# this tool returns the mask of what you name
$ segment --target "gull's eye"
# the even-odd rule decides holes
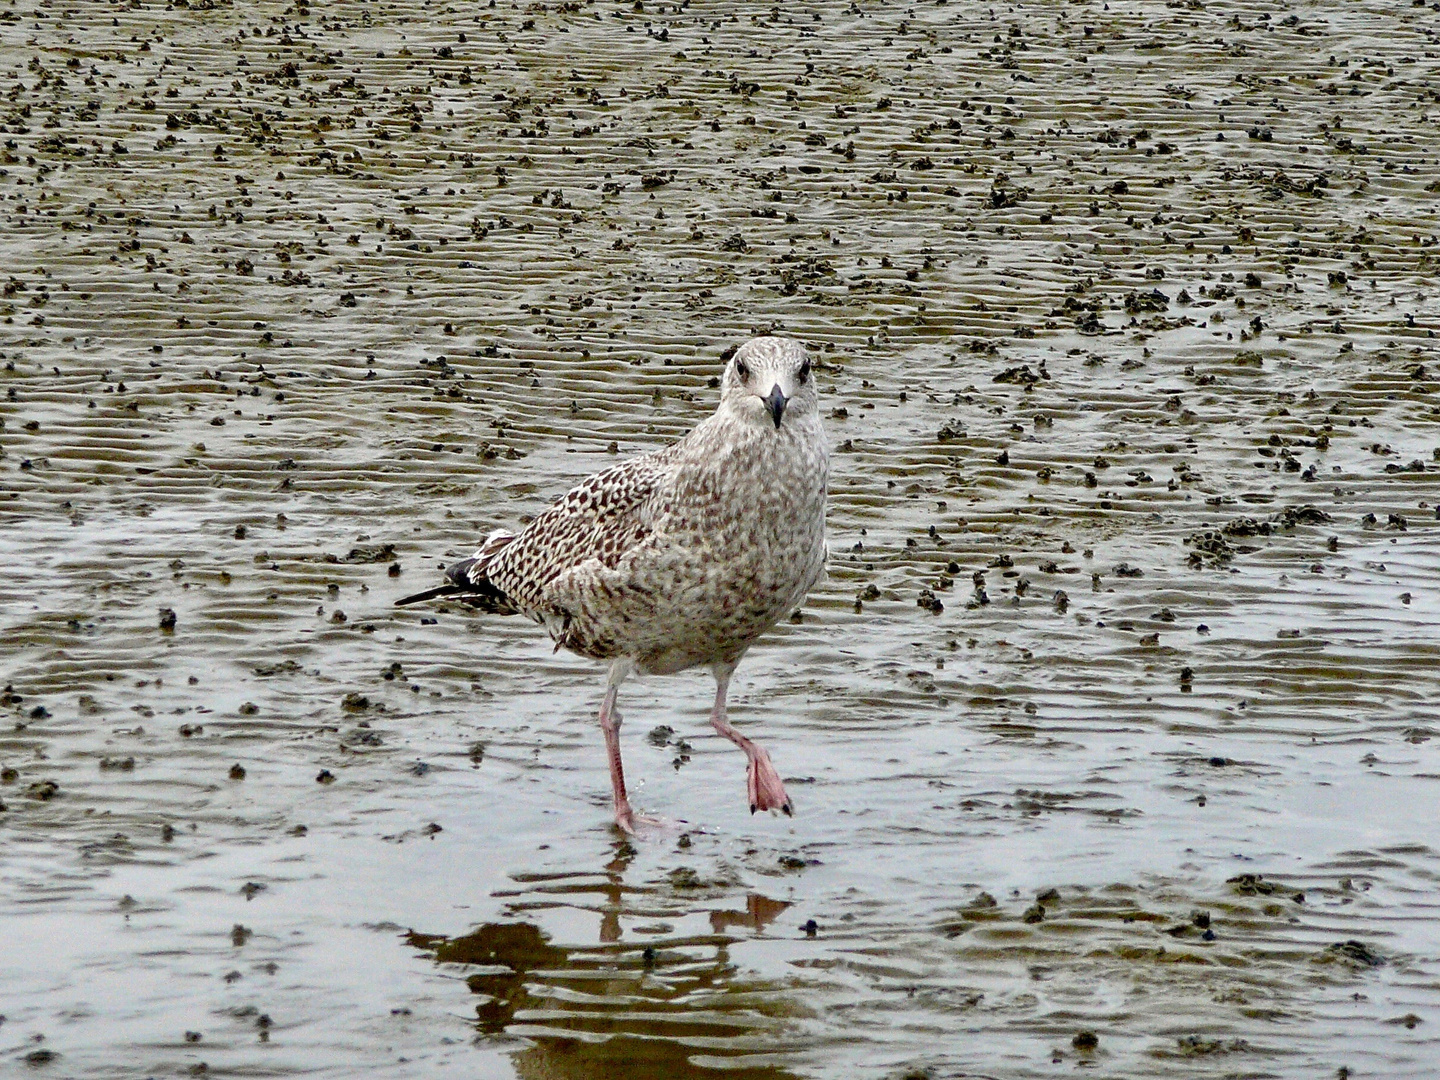
[[[811,373],[811,364],[808,358],[802,364],[797,374],[797,382],[802,383],[808,381]]]
[[[736,360],[735,365],[735,371],[738,378],[743,382],[748,382],[751,374],[749,367],[742,360]]]

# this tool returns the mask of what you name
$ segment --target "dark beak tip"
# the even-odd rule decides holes
[[[777,383],[764,400],[771,414],[777,429],[780,427],[783,414],[788,401]]]

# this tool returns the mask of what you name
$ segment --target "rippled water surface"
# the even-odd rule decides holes
[[[1427,1077],[1440,1061],[1437,696],[1437,208],[1440,15],[1411,3],[713,3],[272,3],[21,0],[0,8],[0,680],[0,1050],[7,1067],[33,1076],[928,1077]],[[679,436],[713,408],[723,349],[767,329],[811,344],[835,449],[828,580],[744,662],[732,692],[733,719],[768,746],[798,806],[794,820],[746,814],[743,759],[705,725],[711,683],[700,673],[626,684],[624,745],[638,805],[675,823],[631,843],[613,831],[597,710],[601,675],[519,621],[390,606],[493,527],[526,520],[581,475]]]

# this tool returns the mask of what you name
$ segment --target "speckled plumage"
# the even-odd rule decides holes
[[[740,347],[726,368],[718,410],[676,444],[613,466],[584,480],[517,534],[494,531],[476,554],[448,569],[448,584],[399,602],[448,596],[494,613],[522,613],[543,624],[559,647],[611,663],[612,692],[631,668],[660,675],[709,664],[721,685],[712,722],[734,739],[724,720],[724,687],[734,666],[755,640],[801,602],[823,572],[828,455],[810,364],[799,342],[762,336]],[[752,765],[752,807],[772,801],[754,791],[755,756],[747,749]],[[617,819],[622,818],[623,781],[617,781]]]

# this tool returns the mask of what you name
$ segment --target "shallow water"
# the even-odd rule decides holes
[[[0,1053],[29,1075],[736,1076],[1042,1076],[1083,1067],[1107,1076],[1432,1076],[1440,1056],[1436,697],[1436,163],[1440,89],[1434,12],[1406,4],[816,4],[303,5],[191,3],[94,12],[62,3],[0,9],[0,319],[0,649],[8,715],[0,739]],[[489,529],[539,511],[574,478],[680,435],[712,409],[723,348],[770,328],[812,344],[835,446],[829,579],[744,662],[733,686],[734,719],[770,748],[799,810],[794,820],[747,815],[741,755],[707,732],[708,675],[627,683],[625,749],[638,805],[676,823],[632,844],[614,834],[596,710],[600,674],[517,621],[390,607]]]

